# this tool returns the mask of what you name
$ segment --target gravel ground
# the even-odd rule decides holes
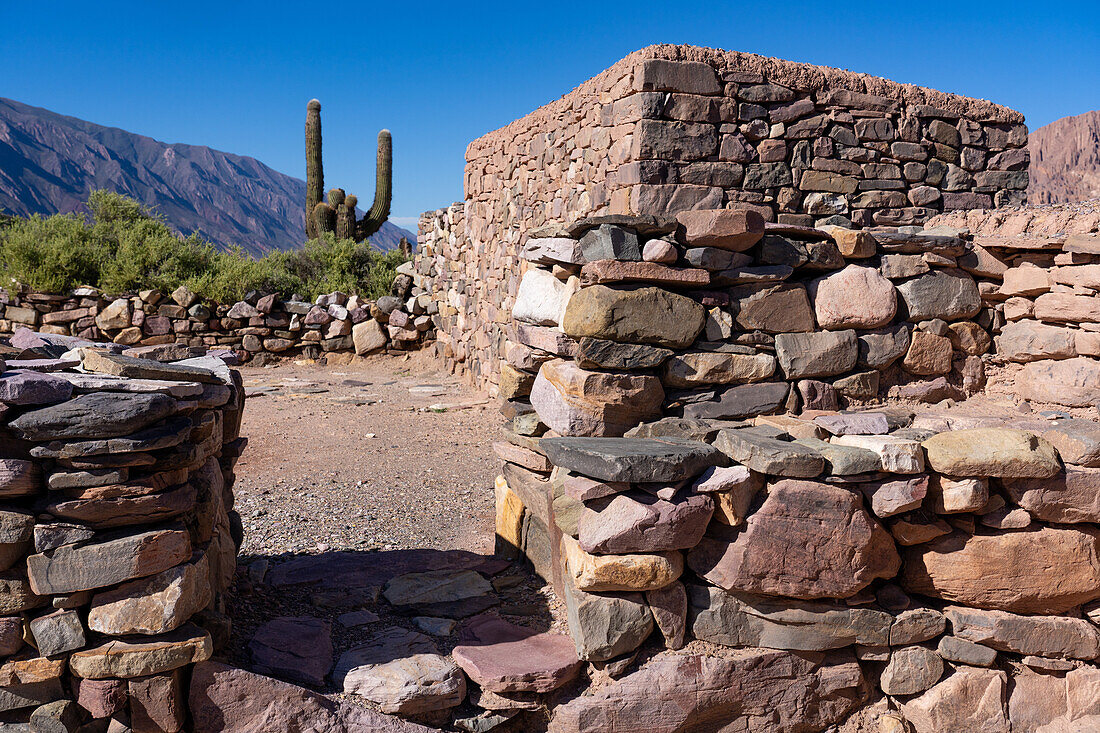
[[[503,422],[495,405],[442,371],[425,353],[404,358],[382,356],[338,366],[288,362],[272,368],[242,368],[248,397],[242,431],[250,441],[237,467],[236,506],[246,526],[242,555],[264,556],[343,549],[451,548],[491,552],[494,522],[493,482],[499,466],[489,446]]]

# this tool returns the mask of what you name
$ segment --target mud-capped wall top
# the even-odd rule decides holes
[[[733,52],[687,46],[657,45],[637,51],[558,100],[469,144],[465,180],[468,224],[473,241],[484,241],[508,229],[523,229],[605,213],[659,214],[694,208],[752,207],[770,220],[793,224],[850,223],[861,226],[919,224],[941,211],[1023,203],[1027,181],[1027,132],[1021,113],[993,103],[847,71]]]

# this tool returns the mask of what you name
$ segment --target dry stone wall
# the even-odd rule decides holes
[[[554,708],[552,732],[679,731],[709,725],[756,731],[822,730],[860,720],[884,730],[945,733],[974,728],[995,732],[1089,730],[1100,726],[1100,709],[1088,703],[1100,687],[1100,520],[1095,501],[1100,478],[1100,424],[1056,410],[1040,413],[914,408],[905,402],[960,399],[981,388],[990,348],[1015,338],[1005,299],[1018,270],[1058,273],[1026,264],[1033,255],[1066,257],[1096,244],[1098,235],[968,240],[958,228],[850,230],[768,226],[756,212],[719,210],[681,212],[675,220],[647,217],[594,217],[526,241],[520,254],[532,264],[520,281],[500,385],[510,426],[494,449],[504,464],[496,485],[498,546],[528,559],[564,600],[577,657],[617,679]],[[1073,384],[1046,394],[1072,406]],[[1035,364],[1073,364],[1043,355]],[[867,405],[891,394],[902,403]]]
[[[850,72],[713,49],[665,45],[641,49],[552,103],[468,145],[463,206],[426,214],[421,222],[419,272],[435,278],[435,292],[455,294],[452,314],[439,316],[440,352],[478,385],[493,388],[504,355],[503,312],[511,309],[524,267],[519,255],[524,242],[545,226],[563,226],[592,215],[672,215],[690,209],[736,208],[757,211],[766,221],[803,226],[826,224],[854,227],[919,225],[942,211],[1023,203],[1028,177],[1027,130],[1019,113],[991,103]]]
[[[167,344],[136,358],[119,355],[118,347],[25,330],[0,351],[0,676],[0,727],[33,731],[120,730],[176,732],[185,728],[190,667],[209,658],[230,634],[224,596],[234,576],[242,526],[233,509],[234,464],[246,442],[239,434],[244,400],[241,378],[220,359],[209,357],[179,359],[182,348]]]
[[[249,292],[241,302],[225,304],[204,301],[184,286],[169,295],[155,290],[112,296],[93,288],[81,288],[64,295],[0,289],[0,334],[9,334],[21,328],[97,341],[108,341],[127,346],[186,345],[204,352],[208,349],[233,351],[241,362],[281,355],[302,354],[314,358],[329,352],[353,351],[362,355],[385,349],[412,350],[432,336],[432,319],[437,307],[423,290],[413,286],[412,263],[403,265],[388,295],[372,301],[338,291],[320,296],[312,303],[298,299],[285,300],[278,295]]]

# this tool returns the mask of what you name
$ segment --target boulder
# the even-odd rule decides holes
[[[130,301],[125,298],[118,298],[113,301],[96,315],[95,322],[99,329],[103,331],[121,330],[130,326],[131,322]]]
[[[637,233],[632,229],[608,223],[604,223],[585,232],[578,241],[583,259],[587,262],[593,262],[599,260],[611,260],[642,261],[642,256]]]
[[[578,366],[588,369],[628,370],[659,368],[674,352],[669,349],[641,344],[629,344],[606,340],[586,337],[579,340],[577,348],[576,359]]]
[[[1027,363],[1016,377],[1015,386],[1020,397],[1040,403],[1050,403],[1074,407],[1094,407],[1100,400],[1100,361],[1085,356],[1062,360],[1044,360]]]
[[[1003,671],[961,667],[941,682],[919,696],[900,705],[902,713],[917,733],[945,733],[949,731],[981,731],[985,733],[1009,733],[1010,728],[1005,709],[1007,690],[1007,676]]]
[[[974,428],[940,433],[922,442],[929,465],[938,472],[952,476],[996,477],[1001,478],[1049,478],[1061,471],[1061,464],[1056,451],[1050,443],[1030,432],[1007,428]]]
[[[1100,597],[1100,531],[1090,528],[1043,527],[1027,531],[996,531],[989,534],[971,535],[956,532],[904,550],[901,584],[907,591],[974,607],[1028,614],[1062,614],[1081,604]],[[1058,573],[1049,572],[1052,567],[1058,567]]]
[[[882,672],[879,681],[880,687],[885,694],[895,696],[902,696],[918,694],[930,688],[940,680],[944,671],[944,661],[935,651],[919,646],[907,646],[891,650],[889,660]]]
[[[547,270],[533,268],[524,273],[520,283],[512,313],[513,319],[521,322],[546,326],[559,326],[562,314],[570,297],[575,289],[560,280]]]
[[[818,476],[825,468],[825,458],[817,451],[795,442],[780,440],[769,435],[759,428],[722,429],[713,445],[732,459],[759,473],[780,476],[800,478],[810,478]]]
[[[904,303],[909,321],[918,322],[937,318],[946,321],[966,320],[975,316],[981,308],[981,299],[977,285],[971,276],[958,270],[933,270],[933,271],[897,285],[897,289]]]
[[[954,636],[1001,651],[1024,655],[1089,660],[1100,658],[1100,630],[1086,619],[1055,616],[1026,616],[1000,611],[949,606],[943,610],[952,626]]]
[[[712,497],[704,494],[688,495],[668,501],[640,492],[629,494],[618,494],[601,506],[601,502],[589,502],[578,520],[578,542],[585,552],[600,554],[651,553],[690,548],[699,542],[713,514],[714,504]]]
[[[762,238],[765,230],[764,220],[757,212],[746,209],[712,209],[704,210],[682,211],[675,216],[682,228],[682,239],[689,247],[714,247],[739,252],[747,251]]]
[[[761,647],[802,651],[824,651],[858,644],[868,646],[887,646],[893,616],[885,612],[833,602],[810,602],[725,591],[712,586],[688,585],[688,591],[691,607],[689,621],[693,635],[698,639],[729,647]]]
[[[820,377],[842,374],[855,368],[858,353],[856,333],[852,330],[804,333],[781,333],[774,338],[778,360],[787,379],[796,379]]]
[[[877,328],[889,324],[896,313],[896,292],[893,284],[874,268],[851,264],[843,269],[813,281],[809,289],[818,326],[830,330],[854,328],[861,329]]]
[[[683,558],[679,552],[598,555],[587,553],[573,537],[564,534],[561,541],[561,551],[566,570],[577,589],[590,592],[625,591],[642,591],[655,590],[666,587],[680,577],[683,569]]]
[[[1043,521],[1064,524],[1087,522],[1100,524],[1100,469],[1066,465],[1064,472],[1050,478],[1018,479],[1007,479],[1001,482],[1010,498],[1035,518]]]
[[[568,624],[578,658],[587,661],[606,661],[628,653],[638,648],[653,631],[653,618],[641,593],[587,593],[576,588],[566,577],[564,585]]]
[[[909,347],[902,361],[903,368],[911,374],[922,376],[930,376],[947,374],[951,371],[953,350],[951,342],[948,338],[923,331],[914,331],[911,335]]]
[[[996,662],[997,650],[953,636],[948,635],[940,638],[937,648],[937,652],[944,660],[960,664],[982,667],[991,667]]]
[[[377,320],[370,318],[352,326],[352,338],[355,351],[357,355],[365,355],[384,348],[388,342],[388,338],[381,324]]]
[[[890,578],[897,574],[901,562],[890,534],[864,510],[859,494],[833,485],[807,481],[782,480],[768,487],[763,504],[746,519],[744,529],[730,543],[706,539],[688,554],[688,566],[710,582],[726,590],[807,599],[851,597],[877,578]]]
[[[204,662],[195,666],[191,679],[189,705],[195,733],[257,733],[257,720],[272,731],[324,731],[328,733],[431,733],[436,729],[401,720],[349,702],[335,701],[301,687],[216,662]]]
[[[903,611],[895,617],[889,631],[889,646],[903,646],[921,643],[935,638],[944,632],[946,625],[946,618],[943,613],[931,608],[914,608]]]
[[[841,722],[867,698],[866,683],[858,664],[848,656],[838,663],[824,664],[782,651],[755,649],[738,651],[723,657],[694,654],[661,654],[640,669],[589,695],[578,697],[556,709],[548,730],[552,733],[627,733],[644,730],[648,733],[679,733],[689,731],[741,730],[756,733],[784,733],[794,731],[818,731]]]
[[[653,287],[640,288],[635,290],[617,290],[601,285],[594,285],[582,289],[570,298],[561,322],[562,331],[574,338],[591,337],[631,343],[653,344],[682,350],[689,346],[703,329],[707,310],[690,298]]]
[[[570,436],[619,436],[642,421],[660,416],[664,393],[659,378],[649,375],[588,371],[571,362],[552,361],[543,364],[531,390],[530,399],[542,422],[561,435]]]
[[[744,331],[763,331],[767,333],[801,333],[814,331],[814,316],[805,287],[800,284],[783,284],[767,287],[752,287],[736,288],[731,291],[731,297],[736,303],[734,322]]]
[[[776,358],[768,354],[743,354],[716,352],[691,352],[672,356],[665,364],[662,373],[662,381],[670,387],[687,388],[710,384],[727,384],[743,382],[757,382],[768,378],[775,372]]]

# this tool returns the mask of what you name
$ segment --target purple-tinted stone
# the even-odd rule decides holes
[[[82,363],[78,360],[54,359],[21,359],[8,362],[7,367],[14,369],[44,373],[60,371],[78,366]]]
[[[688,600],[686,590],[682,582],[676,581],[663,588],[646,592],[646,599],[658,628],[665,640],[666,647],[670,649],[680,649],[685,645],[686,625],[688,606]]]
[[[814,418],[815,423],[834,435],[881,435],[889,432],[889,426],[886,416],[881,413],[869,412],[865,413],[843,413],[832,415],[824,415]]]
[[[647,553],[690,548],[700,541],[714,511],[713,499],[707,494],[693,494],[671,501],[640,493],[619,494],[605,504],[593,502],[599,509],[586,507],[578,522],[578,541],[586,552],[598,554]]]
[[[321,687],[333,663],[333,652],[330,624],[320,619],[309,617],[280,617],[263,624],[256,632],[249,646],[256,670],[265,673]]]
[[[572,639],[566,635],[548,632],[541,633],[515,625],[496,617],[482,615],[470,619],[459,632],[462,643],[453,649],[454,660],[480,688],[494,692],[548,692],[562,686],[576,677],[581,665]]]
[[[73,385],[63,378],[31,371],[11,370],[0,375],[0,401],[12,405],[40,405],[62,402],[72,397]]]

